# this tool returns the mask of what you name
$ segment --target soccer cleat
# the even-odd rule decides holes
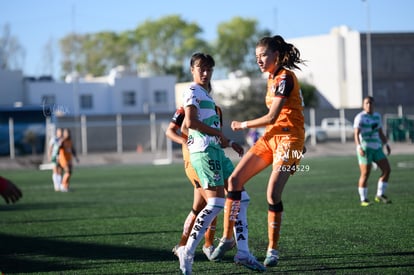
[[[178,244],[174,246],[172,250],[173,254],[178,257],[177,252],[177,250],[180,246]]]
[[[223,238],[222,238],[219,243],[219,244],[212,254],[210,260],[213,261],[219,261],[223,258],[225,253],[233,248],[236,244],[235,240],[233,239],[227,241]]]
[[[385,195],[380,195],[382,196],[376,196],[374,200],[376,201],[374,202],[387,204],[391,203],[391,200],[386,197]]]
[[[212,254],[214,251],[214,246],[212,245],[209,247],[207,247],[203,246],[202,249],[203,252],[210,261],[211,259]]]
[[[238,252],[234,257],[234,262],[239,265],[242,265],[252,270],[262,272],[266,271],[266,268],[259,262],[257,260],[252,254],[248,253]]]
[[[61,187],[59,183],[54,183],[54,190],[57,192],[61,190]]]
[[[179,259],[180,269],[181,270],[183,275],[191,275],[192,273],[193,256],[188,255],[185,249],[185,246],[182,246],[176,249],[176,255],[177,255]]]
[[[370,205],[370,203],[368,199],[364,199],[366,200],[361,201],[360,205],[363,207],[366,207]]]
[[[277,265],[278,263],[279,258],[279,254],[277,250],[273,249],[267,251],[265,260],[264,261],[264,266],[267,267],[273,267]]]

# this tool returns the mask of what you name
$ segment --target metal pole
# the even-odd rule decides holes
[[[373,96],[373,86],[372,65],[371,44],[370,18],[370,15],[369,0],[362,0],[366,5],[366,17],[367,22],[366,39],[367,62],[367,76],[368,92],[368,96]]]
[[[311,145],[314,146],[315,146],[317,142],[316,133],[316,121],[315,108],[311,107],[313,108],[310,108],[310,122],[311,140]]]
[[[81,117],[81,139],[82,151],[82,155],[87,155],[88,150],[87,147],[87,132],[86,117],[87,116],[83,115]]]
[[[122,153],[123,151],[123,144],[122,127],[122,116],[121,114],[117,114],[116,117],[116,124],[117,142],[117,153]]]
[[[342,108],[340,110],[340,129],[341,143],[346,143],[346,139],[345,122],[345,110],[346,109]]]
[[[157,147],[156,140],[156,116],[154,112],[151,112],[150,115],[150,124],[151,142],[151,152],[156,152],[156,145]]]
[[[10,155],[10,159],[15,159],[15,152],[14,135],[14,121],[12,117],[9,117],[9,141]]]

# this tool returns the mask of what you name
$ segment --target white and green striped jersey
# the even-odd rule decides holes
[[[359,135],[362,148],[364,149],[367,148],[377,149],[382,147],[382,142],[379,135],[379,129],[382,128],[382,122],[380,114],[376,112],[372,114],[362,111],[355,116],[354,123],[354,128],[360,128],[360,135]]]
[[[60,139],[57,137],[52,137],[49,142],[49,146],[52,146],[52,150],[51,154],[52,158],[56,158],[58,154],[60,146]]]
[[[209,94],[204,88],[199,85],[192,83],[189,88],[189,89],[184,92],[183,97],[183,103],[184,107],[193,106],[197,108],[198,115],[198,119],[205,124],[213,128],[220,130],[220,120],[215,107],[215,102]],[[197,152],[203,152],[209,146],[222,149],[217,136],[210,136],[206,134],[193,129],[189,129],[189,134],[187,142],[190,153]]]

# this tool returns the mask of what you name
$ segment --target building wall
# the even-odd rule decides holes
[[[104,114],[112,112],[111,99],[111,93],[108,85],[97,83],[81,83],[73,82],[75,83],[53,82],[33,82],[27,85],[28,104],[31,105],[41,106],[50,105],[53,110],[54,115],[66,115],[70,116],[83,114],[87,115],[92,114]],[[84,109],[79,106],[79,97],[83,95],[91,95],[93,100],[91,109]],[[45,96],[52,96],[55,98],[55,102],[51,104],[44,102]]]
[[[153,112],[173,112],[175,109],[175,99],[174,95],[175,81],[175,76],[146,77],[144,78],[137,77],[126,76],[115,79],[112,83],[101,81],[94,82],[76,81],[71,83],[59,82],[29,82],[26,87],[28,96],[25,104],[40,106],[47,105],[51,105],[55,114],[72,116],[75,115],[93,115],[116,114],[135,114]],[[93,99],[90,108],[82,108],[80,101],[82,96],[89,96]],[[129,105],[124,103],[124,92],[133,93],[133,104]],[[165,93],[165,101],[159,103],[155,95],[158,92]],[[45,96],[50,96],[55,98],[52,104],[44,101]]]
[[[21,71],[8,71],[0,69],[0,105],[9,106],[13,106],[17,102],[21,102],[24,100],[23,89],[23,76]]]
[[[289,39],[288,42],[293,44],[299,49],[302,59],[306,60],[306,65],[295,71],[299,79],[315,86],[320,93],[329,103],[333,108],[352,108],[361,106],[362,91],[361,76],[361,61],[359,33],[348,29],[346,26],[332,29],[331,33],[326,35]],[[320,106],[324,108],[330,106]]]
[[[414,88],[414,33],[371,33],[372,59],[373,83],[373,94],[376,100],[376,106],[398,105],[409,106],[414,105],[414,95],[413,97]],[[363,33],[361,39],[362,61],[362,68],[364,96],[368,94],[367,82],[366,41],[366,37]]]

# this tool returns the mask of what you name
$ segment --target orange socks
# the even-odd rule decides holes
[[[242,191],[231,191],[233,192],[228,192],[227,198],[225,203],[224,214],[224,226],[223,237],[228,240],[232,239],[233,237],[233,231],[234,225],[237,220],[237,216],[240,210],[241,192]]]
[[[216,229],[217,217],[215,217],[211,223],[204,236],[205,236],[205,242],[204,246],[208,248],[209,247],[213,245],[214,245],[214,240]]]
[[[269,240],[268,249],[273,249],[277,250],[278,248],[278,244],[280,236],[280,232],[282,219],[283,210],[283,206],[282,202],[277,203],[279,204],[273,205],[269,205],[268,216],[268,238]]]
[[[195,221],[197,215],[193,212],[195,211],[190,211],[184,223],[182,237],[181,235],[181,239],[178,245],[181,246],[182,246],[186,245],[188,238]]]

